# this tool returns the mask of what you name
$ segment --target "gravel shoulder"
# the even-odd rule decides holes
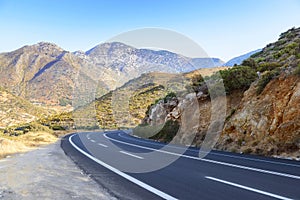
[[[102,188],[94,181],[80,170],[64,153],[60,146],[60,141],[56,142],[57,143],[42,147],[30,152],[22,154],[17,154],[11,157],[0,160],[0,199],[6,200],[23,199],[27,200],[38,199],[62,199],[66,200],[73,199],[104,199],[102,200],[111,199],[115,199],[106,190]]]

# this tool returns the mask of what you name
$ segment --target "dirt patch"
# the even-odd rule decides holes
[[[38,199],[62,199],[66,200],[73,199],[114,199],[104,189],[99,187],[93,180],[82,173],[78,168],[63,152],[60,147],[60,141],[24,154],[17,154],[12,157],[10,157],[0,160],[0,200],[23,199],[27,200]]]

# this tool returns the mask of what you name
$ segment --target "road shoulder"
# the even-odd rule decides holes
[[[0,199],[6,200],[11,199],[62,199],[66,200],[71,199],[114,199],[106,190],[102,188],[93,180],[82,172],[63,151],[60,147],[60,141],[56,142],[57,143],[42,147],[24,154],[17,154],[8,158],[0,160]]]

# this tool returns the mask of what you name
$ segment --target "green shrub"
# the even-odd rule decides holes
[[[133,129],[133,135],[134,135],[144,138],[150,138],[156,134],[163,128],[164,124],[156,125],[157,126],[152,126],[148,124],[144,123],[139,125]]]
[[[281,65],[279,63],[275,62],[267,62],[265,63],[259,64],[257,70],[261,72],[267,71],[271,71],[275,69],[280,67]]]
[[[170,120],[166,122],[161,130],[155,135],[149,138],[152,139],[158,140],[169,143],[168,142],[172,141],[173,138],[177,133],[180,127],[180,126],[179,122]]]
[[[263,52],[264,51],[259,51],[255,53],[250,56],[250,58],[256,58],[262,54]]]
[[[59,130],[65,130],[65,128],[61,126],[57,125],[54,125],[50,127],[51,129],[56,131]]]
[[[257,68],[257,64],[255,60],[253,58],[249,58],[245,60],[244,60],[241,65],[243,66],[247,66],[253,69],[256,69]]]
[[[251,154],[252,153],[252,149],[250,148],[248,148],[242,151],[244,152],[242,153],[247,154]]]
[[[252,68],[248,66],[239,66],[231,68],[230,68],[226,70],[221,70],[220,72],[225,88],[227,94],[230,94],[232,91],[237,90],[241,90],[245,91],[246,90],[250,87],[251,83],[257,79],[257,75],[256,71]]]
[[[177,93],[171,92],[167,94],[164,99],[164,103],[166,103],[173,98],[176,98],[177,95],[175,94]]]
[[[294,72],[294,74],[300,76],[300,64],[298,64]]]
[[[236,111],[236,109],[232,108],[234,109],[231,109],[230,113],[226,118],[225,120],[227,121],[233,116]]]
[[[258,95],[263,91],[265,87],[272,79],[280,74],[280,70],[276,69],[276,70],[265,72],[267,73],[263,74],[259,80],[257,86],[258,84],[257,91],[257,95]]]

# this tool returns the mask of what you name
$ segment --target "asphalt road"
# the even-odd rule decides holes
[[[66,137],[62,140],[62,147],[67,154],[89,175],[93,178],[101,185],[108,190],[110,194],[120,199],[232,199],[244,200],[263,199],[300,199],[300,162],[289,160],[271,158],[249,155],[244,155],[226,152],[212,151],[203,158],[199,158],[199,149],[193,148],[189,148],[173,145],[166,146],[165,144],[133,137],[122,131],[112,131],[108,132],[86,132],[73,134]]]

